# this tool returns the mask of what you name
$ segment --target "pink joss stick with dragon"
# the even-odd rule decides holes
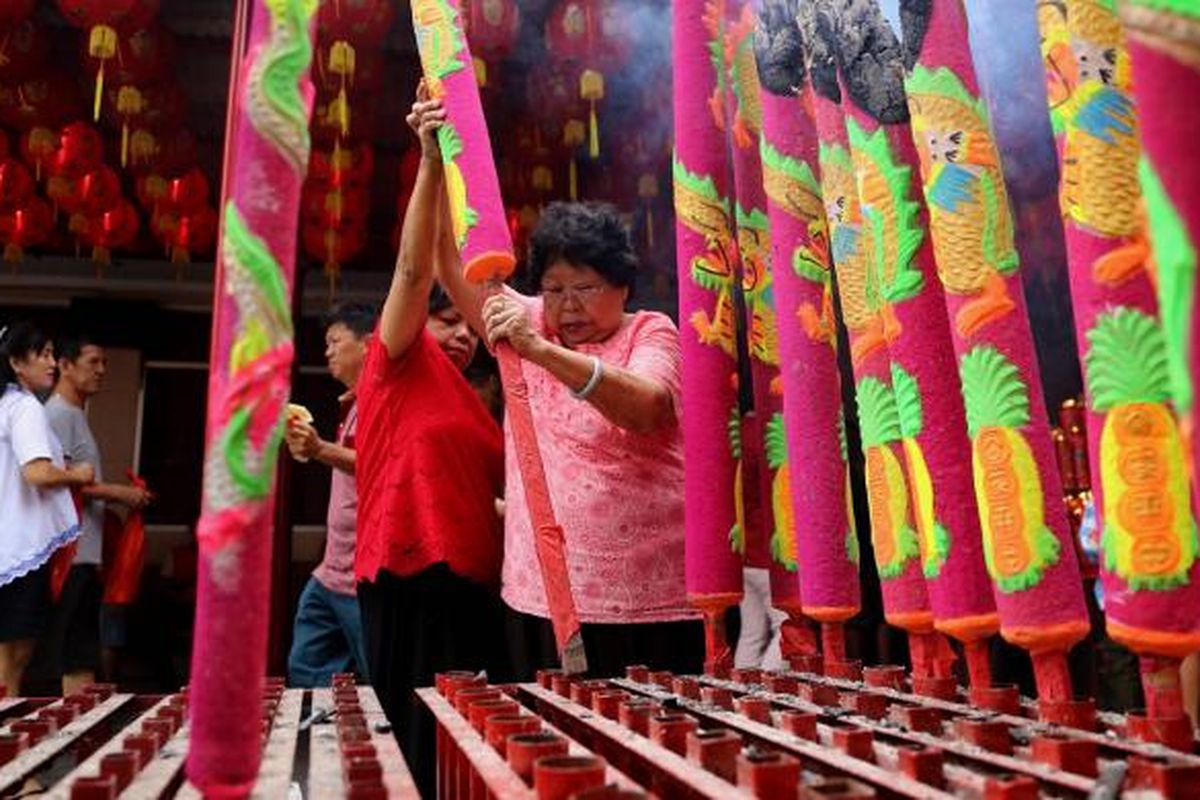
[[[972,687],[980,703],[1006,702],[1010,709],[1019,701],[1014,692],[991,692],[989,640],[1001,627],[986,568],[971,465],[962,455],[971,449],[943,292],[938,277],[921,188],[921,175],[904,96],[901,44],[886,25],[875,29],[862,26],[841,34],[842,74],[848,135],[863,220],[865,256],[882,324],[868,334],[887,342],[923,572],[937,629],[964,644]],[[935,637],[915,640],[914,662],[927,662],[926,670],[916,669],[913,686],[918,693],[954,694],[954,683]],[[858,80],[865,63],[889,77],[891,91],[848,91]],[[856,32],[874,30],[869,47],[853,41]]]
[[[1004,638],[1032,653],[1043,720],[1085,726],[1093,724],[1090,701],[1074,701],[1065,654],[1090,631],[1075,548],[1068,525],[1021,280],[1001,162],[992,137],[987,109],[980,96],[970,51],[966,16],[960,0],[902,3],[909,20],[905,44],[910,71],[906,78],[913,139],[918,151],[934,251],[946,301],[962,383],[986,563],[994,588]]]
[[[450,216],[466,279],[489,286],[488,292],[502,291],[502,281],[512,273],[516,263],[473,65],[458,0],[413,0],[412,17],[423,70],[431,96],[444,101],[447,119],[437,135],[444,164]],[[569,673],[585,673],[587,666],[579,621],[570,587],[563,532],[556,519],[547,483],[519,355],[505,342],[496,349],[521,480],[530,513],[537,553],[562,667]]]
[[[806,4],[801,7],[805,41],[809,54],[822,189],[842,317],[848,333],[864,459],[873,551],[882,590],[885,620],[917,639],[934,634],[934,620],[921,568],[919,546],[908,486],[901,423],[893,389],[888,346],[881,333],[883,322],[867,258],[867,229],[860,206],[832,50],[828,38],[817,34],[814,6]]]
[[[770,229],[784,406],[783,430],[774,433],[795,457],[789,460],[788,481],[795,512],[796,545],[803,613],[831,630],[826,639],[842,639],[841,625],[860,611],[858,545],[851,508],[836,343],[828,233],[817,170],[817,139],[811,93],[805,81],[804,55],[794,17],[783,4],[771,2],[759,7],[756,37],[756,57],[762,94],[762,167]]]
[[[1190,751],[1193,731],[1183,709],[1178,660],[1200,649],[1200,575],[1187,460],[1172,406],[1169,362],[1145,235],[1137,166],[1141,150],[1132,93],[1132,73],[1124,33],[1113,0],[1059,0],[1037,4],[1050,109],[1060,155],[1060,197],[1065,229],[1075,323],[1087,397],[1089,456],[1101,546],[1101,567],[1108,636],[1139,654],[1147,713],[1129,715],[1129,734]]]
[[[815,650],[815,642],[806,641],[807,627],[801,622],[801,596],[796,564],[795,515],[789,484],[789,463],[784,417],[771,239],[759,146],[762,121],[762,104],[753,46],[756,15],[748,0],[731,0],[721,13],[723,3],[709,0],[709,23],[722,48],[714,48],[714,59],[721,58],[725,72],[725,94],[713,96],[713,109],[721,109],[729,137],[734,179],[736,233],[740,262],[755,413],[743,417],[741,446],[747,504],[745,539],[748,564],[766,563],[770,575],[771,605],[789,615],[782,632],[783,657],[796,666]]]
[[[735,461],[731,438],[739,423],[736,389],[736,314],[733,297],[736,249],[728,187],[728,165],[724,132],[717,127],[709,101],[720,79],[711,57],[704,0],[677,0],[672,4],[675,150],[673,166],[684,406],[685,485],[686,577],[688,600],[705,615],[707,673],[727,671],[733,658],[724,635],[723,614],[742,598],[742,559],[733,542],[738,522],[735,500]]]
[[[207,797],[247,797],[257,779],[262,749],[262,702],[267,644],[274,481],[294,351],[291,312],[300,195],[309,157],[308,122],[314,93],[308,74],[312,54],[311,27],[317,3],[307,0],[262,0],[251,4],[247,53],[233,73],[242,77],[236,91],[233,155],[226,162],[226,186],[215,287],[202,510],[197,529],[199,564],[189,710],[191,731],[186,776]]]

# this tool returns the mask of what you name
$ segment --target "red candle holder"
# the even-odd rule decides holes
[[[122,791],[132,782],[140,767],[138,755],[125,751],[120,751],[103,755],[99,767],[101,777],[111,776],[115,779],[118,793]]]
[[[626,692],[619,690],[606,689],[594,692],[592,696],[592,709],[605,718],[614,721],[618,719],[620,703],[629,696]]]
[[[477,702],[473,704],[468,713],[469,722],[476,731],[482,734],[485,730],[485,723],[489,717],[505,715],[510,716],[518,714],[520,707],[518,703],[510,699],[502,698],[494,700]]]
[[[618,723],[642,736],[649,736],[649,725],[651,717],[661,712],[662,707],[658,703],[644,699],[627,697],[621,701],[618,711]]]
[[[540,718],[527,714],[499,715],[487,718],[485,725],[485,741],[503,757],[507,756],[507,741],[509,737],[518,734],[539,732],[542,724]]]
[[[792,800],[796,798],[801,769],[799,760],[788,754],[764,750],[757,748],[748,748],[737,755],[736,780],[738,786],[747,790],[759,800]]]
[[[511,735],[508,739],[506,757],[509,765],[517,775],[528,784],[533,784],[534,763],[542,757],[567,755],[569,746],[567,740],[560,736],[549,732]]]
[[[23,732],[10,730],[9,733],[0,734],[0,767],[12,760],[18,755],[28,749],[30,745],[29,736]]]
[[[555,756],[540,758],[534,765],[534,789],[538,800],[567,800],[576,793],[593,788],[601,787],[605,784],[606,764],[603,759],[593,756]]]
[[[687,759],[726,780],[732,782],[736,779],[736,758],[742,747],[742,738],[730,730],[716,730],[692,731],[687,736]]]
[[[684,755],[687,750],[687,739],[689,734],[697,730],[699,726],[697,720],[684,714],[664,714],[652,717],[649,722],[649,736],[653,742],[679,755]]]
[[[72,800],[115,800],[118,791],[115,779],[111,776],[99,776],[78,778],[72,784],[70,796]]]
[[[818,741],[818,718],[815,713],[798,711],[791,709],[781,710],[779,720],[781,728],[794,736],[814,742]]]
[[[904,691],[906,673],[903,667],[891,665],[874,667],[865,667],[862,671],[863,680],[867,686],[898,691]]]
[[[700,685],[698,680],[693,677],[681,676],[673,679],[671,688],[673,692],[687,699],[698,700],[700,697]]]

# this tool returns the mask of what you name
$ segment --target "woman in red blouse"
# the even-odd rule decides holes
[[[503,540],[494,500],[503,493],[503,439],[498,426],[462,373],[474,356],[478,340],[464,318],[432,284],[434,232],[440,235],[442,165],[434,136],[445,114],[441,112],[420,119],[422,156],[409,213],[405,218],[393,280],[359,380],[356,478],[359,494],[355,571],[365,637],[369,675],[424,794],[433,792],[432,723],[418,710],[412,689],[432,684],[435,672],[451,669],[488,669],[504,663],[498,588]]]

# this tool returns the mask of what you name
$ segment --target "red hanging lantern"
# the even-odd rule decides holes
[[[315,149],[311,151],[308,176],[310,180],[329,186],[350,189],[359,188],[367,186],[373,173],[374,163],[374,154],[372,149],[365,144],[353,149],[335,149],[330,152]]]
[[[36,76],[44,70],[49,54],[49,45],[46,35],[32,20],[27,20],[0,29],[0,83],[19,84]]]
[[[64,127],[59,136],[59,146],[56,152],[53,167],[55,172],[72,177],[80,176],[101,166],[103,157],[103,139],[97,130],[87,123],[75,122]]]
[[[199,210],[207,205],[210,187],[208,179],[200,169],[194,167],[182,175],[169,181],[167,197],[172,209],[180,214],[188,214]]]
[[[13,25],[22,22],[32,15],[36,4],[36,0],[0,0],[0,25]]]
[[[127,200],[119,200],[115,205],[95,215],[88,215],[88,225],[84,238],[93,248],[93,260],[101,264],[111,263],[111,251],[129,245],[135,238],[141,223],[136,210]]]
[[[28,199],[33,193],[35,185],[33,178],[24,164],[12,158],[3,158],[0,162],[0,210],[10,211],[25,204]]]
[[[76,182],[76,204],[73,210],[89,217],[95,217],[116,207],[122,202],[120,181],[115,171],[104,165],[82,175]]]
[[[23,260],[25,248],[41,244],[48,239],[53,227],[53,221],[50,209],[44,200],[32,195],[20,206],[5,214],[0,219],[0,239],[4,244],[4,260],[8,262],[17,262]]]
[[[368,99],[356,100],[350,95],[334,95],[330,96],[319,96],[314,104],[310,127],[313,144],[320,148],[332,150],[336,148],[353,148],[374,138],[374,120],[373,107]],[[354,122],[353,128],[349,123],[352,118]]]
[[[175,263],[186,263],[190,261],[193,254],[206,253],[212,248],[216,238],[218,223],[216,211],[210,207],[205,206],[187,214],[179,216],[175,222],[175,228],[169,238],[171,245],[171,260]]]
[[[305,222],[325,227],[338,227],[344,225],[365,225],[369,206],[369,197],[365,188],[346,190],[324,187],[317,184],[305,184],[301,206]]]

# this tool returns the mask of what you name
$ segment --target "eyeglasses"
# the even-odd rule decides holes
[[[609,287],[602,284],[584,284],[572,287],[542,287],[542,294],[547,304],[560,305],[569,297],[580,305],[585,305],[605,292]]]

